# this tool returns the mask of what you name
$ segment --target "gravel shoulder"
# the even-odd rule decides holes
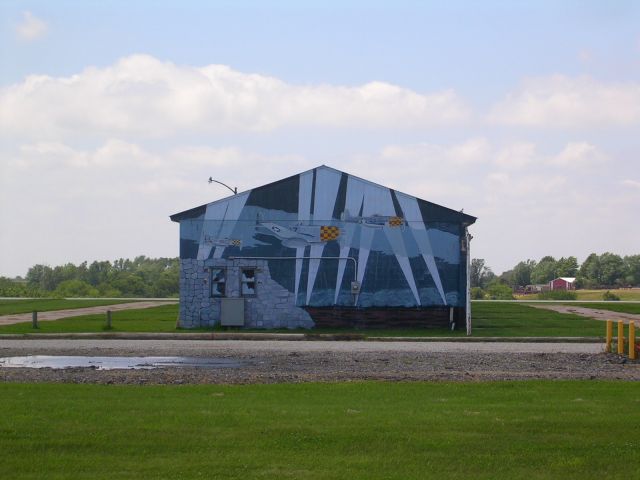
[[[640,363],[629,361],[616,355],[603,353],[601,344],[459,343],[442,342],[438,343],[401,342],[385,343],[368,342],[246,341],[79,340],[1,340],[0,356],[43,355],[148,356],[186,356],[234,359],[243,364],[237,368],[202,369],[187,367],[174,367],[151,370],[96,370],[88,368],[50,369],[0,368],[0,382],[55,382],[121,384],[230,384],[377,380],[394,381],[468,381],[546,379],[603,379],[640,380]]]

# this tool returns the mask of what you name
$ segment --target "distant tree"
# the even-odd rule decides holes
[[[600,255],[601,281],[601,285],[620,285],[624,284],[624,278],[625,274],[624,267],[624,262],[620,256],[609,252],[606,252]]]
[[[640,286],[640,255],[631,255],[623,257],[624,271],[624,278],[625,284],[629,285]]]
[[[575,277],[578,271],[578,266],[577,257],[571,256],[566,258],[564,257],[560,258],[556,264],[555,278],[560,277]]]
[[[471,264],[470,277],[471,283],[471,287],[478,287],[483,288],[487,286],[496,276],[489,267],[485,265],[485,259],[472,259]]]
[[[528,259],[525,261],[521,261],[513,268],[511,278],[509,284],[514,287],[520,286],[524,286],[528,285],[532,283],[531,277],[534,270],[537,264],[534,260]]]
[[[53,269],[47,265],[37,264],[29,269],[26,276],[27,283],[29,287],[39,289],[43,291],[52,291],[55,287],[55,283],[53,273]]]
[[[601,284],[601,269],[599,256],[595,253],[591,253],[585,260],[580,267],[578,273],[578,282],[581,287],[592,288]]]
[[[542,284],[547,283],[556,278],[556,271],[557,263],[553,256],[545,256],[538,262],[532,270],[531,275],[531,282],[535,284]]]

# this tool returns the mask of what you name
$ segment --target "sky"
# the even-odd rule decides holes
[[[576,255],[581,262],[590,253],[640,254],[640,1],[532,1],[364,2],[135,1],[36,1],[0,0],[0,276],[24,276],[31,265],[131,258],[138,255],[174,257],[178,255],[178,227],[167,216],[228,196],[226,188],[206,181],[211,176],[243,191],[324,164],[477,217],[471,253],[499,273],[528,258]]]

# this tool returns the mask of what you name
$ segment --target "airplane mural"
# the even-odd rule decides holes
[[[375,228],[392,227],[390,228],[403,227],[406,225],[405,221],[402,217],[396,216],[388,216],[376,214],[368,216],[352,216],[348,210],[345,210],[341,215],[341,221],[349,223],[354,223],[370,228]]]
[[[181,259],[192,258],[205,263],[240,257],[245,263],[252,258],[269,258],[269,278],[289,292],[295,307],[352,307],[365,308],[396,306],[416,308],[434,306],[464,307],[466,295],[466,254],[462,247],[467,239],[467,228],[476,218],[459,211],[440,206],[322,165],[317,168],[172,216],[181,226]],[[351,290],[352,282],[362,285],[354,300]],[[258,299],[261,295],[259,283],[256,289]]]
[[[273,236],[280,240],[283,246],[290,248],[302,248],[316,244],[320,244],[339,239],[340,235],[340,229],[336,226],[321,226],[297,224],[289,228],[279,224],[270,222],[264,222],[257,225],[256,230],[261,233]]]

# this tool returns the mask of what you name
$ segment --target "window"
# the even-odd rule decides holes
[[[256,270],[255,268],[244,268],[241,272],[241,296],[254,296],[256,293],[256,280],[255,276]]]
[[[211,280],[210,284],[211,286],[210,297],[222,297],[226,296],[226,274],[224,269],[211,269]]]

